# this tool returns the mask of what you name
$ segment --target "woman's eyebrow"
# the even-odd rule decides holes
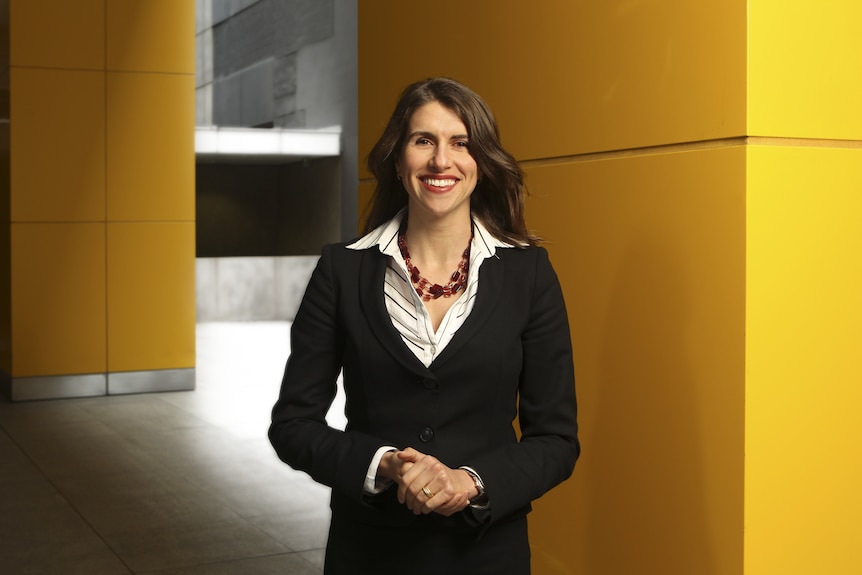
[[[415,137],[423,137],[436,140],[437,136],[429,132],[423,131],[414,131],[408,135],[408,139],[411,139]],[[450,140],[455,140],[468,139],[468,134],[456,134],[449,137]]]

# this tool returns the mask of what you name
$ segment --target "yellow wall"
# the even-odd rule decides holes
[[[862,4],[856,0],[824,0],[815,4],[799,0],[750,0],[748,116],[748,134],[754,136],[831,139],[855,141],[857,146],[862,137],[862,83],[859,72],[862,68],[862,38],[859,33],[859,24],[862,20]]]
[[[600,151],[650,147],[675,142],[702,141],[742,135],[745,129],[745,66],[746,2],[739,0],[721,3],[705,11],[700,3],[675,0],[652,2],[576,2],[568,0],[545,0],[533,3],[511,0],[462,2],[443,0],[435,3],[434,14],[449,23],[444,37],[431,36],[429,15],[419,6],[396,0],[378,0],[359,4],[359,60],[360,150],[369,150],[392,110],[398,94],[408,82],[436,75],[447,75],[466,82],[487,100],[499,121],[504,142],[519,160],[546,159]],[[363,165],[360,177],[368,177]]]
[[[862,572],[862,558],[857,551],[862,529],[862,462],[858,456],[862,435],[859,413],[862,402],[862,230],[862,148],[821,148],[801,146],[757,146],[749,149],[749,169],[747,265],[746,498],[746,572],[757,575],[826,573],[847,574]]]
[[[607,3],[561,2],[512,2],[440,2],[434,13],[457,14],[458,25],[444,39],[409,24],[424,17],[420,8],[398,2],[360,3],[360,147],[367,153],[405,83],[431,75],[447,75],[462,80],[483,95],[497,115],[505,144],[524,163],[531,192],[528,202],[528,224],[544,237],[565,290],[573,334],[584,453],[573,478],[537,502],[530,520],[534,573],[644,574],[741,573],[743,551],[745,260],[745,61],[746,3],[713,3],[709,12],[689,1]],[[366,198],[372,184],[364,181],[360,194]]]
[[[857,30],[862,10],[856,0],[832,0],[817,4],[776,0],[617,2],[439,1],[433,10],[451,24],[445,34],[431,33],[425,7],[395,0],[360,3],[360,156],[364,156],[382,129],[399,91],[410,81],[442,74],[464,81],[485,97],[500,121],[504,143],[524,164],[532,194],[528,201],[528,224],[544,237],[563,284],[573,332],[584,453],[573,478],[537,502],[530,521],[535,574],[753,574],[862,573],[854,540],[860,531],[862,466],[854,455],[862,437],[859,382],[862,377],[862,265],[862,170],[862,40]],[[360,205],[367,201],[374,184],[360,168]]]
[[[194,368],[194,1],[188,0],[12,0],[10,5],[11,151],[11,355],[1,367],[23,386],[28,377]]]
[[[642,574],[739,573],[742,551],[744,346],[745,152],[742,146],[712,149],[625,156],[530,167],[529,176],[533,194],[528,205],[529,220],[547,237],[549,250],[565,290],[573,335],[584,451],[573,479],[536,503],[531,525],[536,573]]]
[[[745,572],[756,575],[825,573],[846,574],[862,572],[858,543],[862,527],[862,463],[856,455],[862,439],[862,386],[862,200],[862,40],[857,27],[862,18],[862,4],[854,0],[832,0],[818,3],[751,0],[748,133],[757,137],[748,150],[747,219],[746,463],[745,500],[746,531]]]

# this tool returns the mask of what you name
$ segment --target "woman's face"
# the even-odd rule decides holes
[[[470,207],[469,199],[478,181],[478,166],[469,151],[467,128],[453,111],[437,102],[430,102],[417,109],[411,117],[404,146],[399,160],[396,164],[396,169],[408,194],[408,204],[411,215],[428,216],[436,218],[469,217]]]

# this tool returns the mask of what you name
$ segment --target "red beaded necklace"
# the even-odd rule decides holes
[[[452,274],[450,281],[444,285],[434,284],[422,276],[418,268],[412,265],[409,252],[407,247],[405,230],[400,230],[398,238],[398,245],[407,267],[411,281],[417,293],[423,301],[428,301],[442,297],[448,298],[465,289],[469,265],[470,243],[465,249],[458,267]]]

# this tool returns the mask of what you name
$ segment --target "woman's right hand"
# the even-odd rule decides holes
[[[398,469],[397,476],[393,478],[398,485],[398,500],[416,514],[427,514],[433,512],[448,516],[461,511],[469,505],[470,490],[475,491],[475,485],[471,477],[462,469],[452,469],[441,462],[435,457],[424,454],[412,448],[408,448],[400,452],[390,452],[386,454],[400,461],[400,465],[393,461],[390,465]]]

